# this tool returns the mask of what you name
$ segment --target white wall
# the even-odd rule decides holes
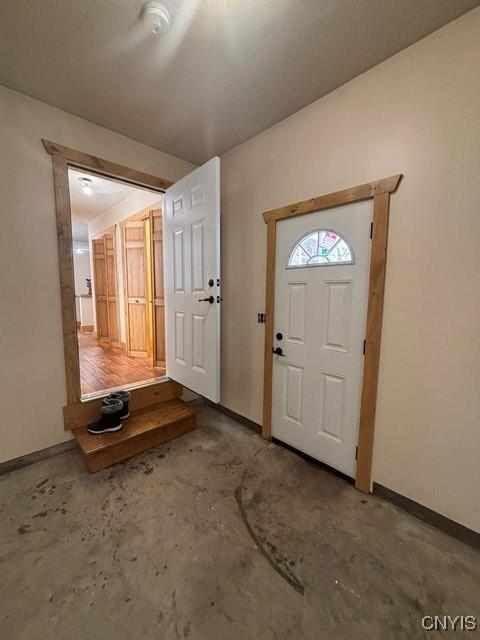
[[[74,280],[75,294],[76,320],[80,321],[81,312],[80,307],[79,295],[89,293],[86,284],[86,278],[90,278],[90,267],[89,242],[80,242],[74,241],[73,244]],[[76,249],[80,249],[83,253],[78,253]]]
[[[0,86],[0,300],[9,302],[0,315],[0,404],[2,412],[0,423],[0,462],[61,442],[71,436],[63,430],[62,408],[66,403],[66,397],[53,185],[51,157],[45,152],[41,140],[45,138],[171,180],[179,179],[193,168],[191,164],[5,88]],[[35,308],[42,308],[42,314],[31,314]]]
[[[82,327],[90,327],[94,326],[93,307],[92,301],[93,301],[92,295],[89,297],[79,297],[75,299],[78,301],[79,312],[77,316],[77,321],[79,321]]]
[[[75,295],[88,294],[88,289],[86,283],[86,279],[91,277],[90,257],[89,242],[75,242],[74,240],[73,247],[74,275],[75,287]],[[78,248],[82,252],[80,253],[76,252]]]
[[[263,359],[264,326],[257,324],[256,314],[264,309],[266,229],[261,216],[262,211],[401,172],[406,176],[392,199],[383,333],[376,427],[374,480],[469,527],[480,531],[480,427],[480,282],[479,271],[480,221],[480,9],[476,9],[263,133],[222,156],[223,354],[222,404],[260,424],[262,417]]]

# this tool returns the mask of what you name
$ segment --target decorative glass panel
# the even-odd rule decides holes
[[[294,247],[290,253],[287,266],[292,267],[319,266],[326,266],[330,264],[354,264],[354,256],[353,251],[345,240],[335,231],[328,229],[322,229],[310,233],[302,238]]]

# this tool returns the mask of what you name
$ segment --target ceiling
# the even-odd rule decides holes
[[[123,183],[112,181],[86,172],[69,169],[69,182],[71,206],[72,220],[75,223],[87,224],[106,210],[115,205],[138,190],[134,187],[131,187]],[[83,192],[82,185],[78,179],[83,177],[88,177],[92,182],[92,194],[88,195]]]
[[[143,0],[2,0],[0,7],[0,83],[130,137],[196,163],[223,152],[274,124],[479,4],[480,0],[162,0],[171,12],[172,27],[159,37],[149,33],[138,19]]]

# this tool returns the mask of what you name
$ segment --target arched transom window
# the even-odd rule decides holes
[[[320,229],[306,235],[296,243],[289,255],[288,260],[287,267],[324,266],[339,264],[354,264],[354,255],[353,250],[343,238],[336,231],[329,229]]]

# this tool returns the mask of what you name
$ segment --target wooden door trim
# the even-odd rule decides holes
[[[146,246],[147,244],[145,223],[149,216],[137,220],[138,213],[130,217],[121,221],[122,249],[122,259],[124,283],[124,299],[127,354],[133,357],[148,357],[148,309],[149,303],[148,299],[147,264]],[[143,248],[145,260],[145,296],[129,296],[128,285],[127,249]],[[146,351],[131,350],[129,305],[141,302],[145,304],[146,341],[147,349]],[[127,240],[126,237],[127,228],[143,228],[144,241]]]
[[[383,193],[391,193],[395,192],[402,177],[402,173],[375,181],[359,185],[335,192],[312,198],[282,207],[264,212],[263,217],[265,222],[276,221],[300,215],[303,215],[325,209],[372,198]]]
[[[109,342],[109,338],[108,334],[109,330],[108,311],[107,281],[106,268],[106,249],[105,236],[102,235],[93,239],[91,244],[92,252],[92,257],[91,262],[93,266],[92,281],[92,287],[93,299],[95,303],[96,334],[99,341],[105,342]],[[106,310],[106,335],[100,333],[100,324],[99,320],[100,314],[100,309],[99,302],[104,302]],[[104,274],[103,281],[104,294],[99,294],[98,291],[100,287],[100,280],[97,270],[97,260],[101,260],[102,258],[104,262],[103,269]],[[103,248],[103,255],[98,255],[98,246],[99,242]]]
[[[149,214],[150,226],[150,248],[151,262],[150,266],[151,278],[151,291],[152,295],[151,304],[152,326],[153,334],[153,366],[165,367],[165,348],[162,353],[163,357],[162,361],[158,359],[159,341],[159,336],[157,332],[157,315],[159,312],[157,307],[163,308],[163,324],[164,328],[163,335],[163,347],[165,343],[165,291],[162,298],[156,296],[157,286],[155,263],[155,255],[156,253],[155,242],[160,241],[162,245],[161,254],[162,276],[163,274],[163,212],[161,207],[159,208],[150,210]],[[155,231],[155,218],[159,218],[160,222],[161,230]]]
[[[62,319],[65,362],[67,405],[80,400],[80,373],[76,318],[73,249],[70,196],[68,178],[68,161],[63,157],[53,154],[53,170],[57,231]]]
[[[107,300],[109,339],[111,345],[121,347],[121,327],[120,320],[119,297],[117,258],[116,226],[115,224],[112,229],[104,231],[103,235],[105,244],[106,278],[107,276]],[[112,241],[113,247],[111,255],[113,256],[114,286],[115,293],[114,293],[116,313],[117,329],[117,340],[112,340],[112,336],[110,335],[111,317],[111,311],[110,307],[111,301],[111,296],[108,289],[108,275],[109,271],[107,258],[109,254],[107,246],[107,236],[112,236]]]
[[[66,160],[69,165],[88,169],[104,176],[120,179],[124,182],[129,182],[135,185],[152,187],[155,189],[164,190],[171,186],[173,182],[169,180],[155,176],[112,162],[87,153],[83,152],[46,140],[42,140],[45,148],[48,153],[53,156],[59,156]]]
[[[264,351],[264,384],[262,438],[271,439],[273,358],[272,354],[273,343],[275,290],[276,236],[277,222],[289,218],[368,199],[373,199],[373,220],[367,310],[366,345],[364,362],[355,487],[366,493],[370,492],[372,479],[372,460],[380,351],[387,252],[388,227],[390,204],[390,195],[396,191],[403,174],[396,175],[320,196],[268,211],[262,214],[267,227],[266,285],[265,307],[266,317]]]
[[[68,175],[69,166],[83,168],[101,175],[139,186],[145,186],[162,191],[172,185],[171,181],[142,172],[47,140],[43,140],[44,147],[52,158],[59,263],[60,289],[65,365],[67,406],[83,405],[93,400],[81,401],[81,387],[75,305],[72,231],[71,222],[71,208]],[[133,397],[140,392],[135,389],[131,392]],[[65,421],[65,429],[70,428]]]

